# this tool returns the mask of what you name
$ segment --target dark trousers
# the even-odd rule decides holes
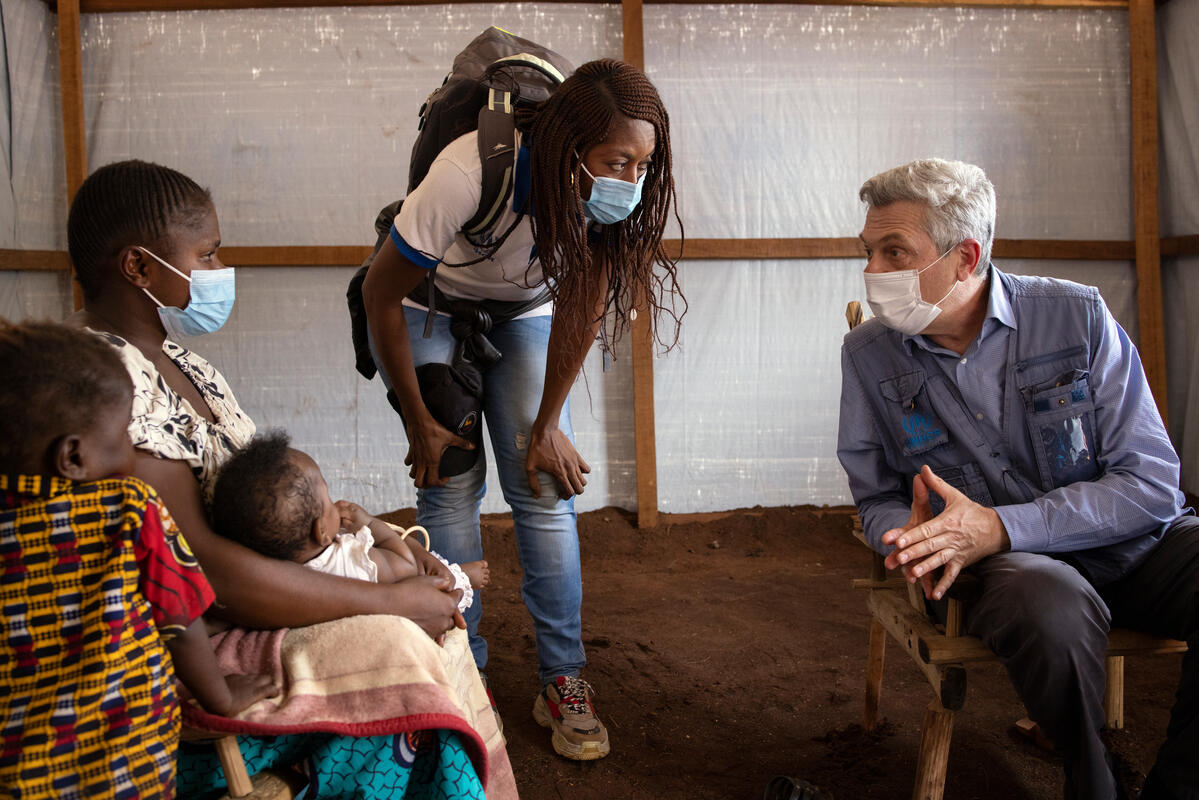
[[[1108,629],[1114,625],[1187,641],[1189,650],[1183,659],[1182,674],[1166,735],[1142,794],[1143,800],[1199,800],[1199,517],[1181,517],[1171,525],[1156,548],[1130,574],[1098,590],[1074,568],[1048,556],[1019,552],[995,554],[970,569],[982,582],[981,594],[966,612],[966,630],[982,639],[1003,661],[1030,716],[1045,731],[1063,757],[1066,774],[1066,797],[1082,800],[1113,800],[1117,795],[1108,753],[1099,736],[1104,723],[1105,655]]]

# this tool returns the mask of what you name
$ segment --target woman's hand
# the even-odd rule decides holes
[[[448,447],[454,446],[473,451],[476,445],[453,433],[439,424],[426,412],[422,417],[408,425],[406,431],[409,442],[409,450],[404,463],[410,467],[410,476],[417,488],[439,487],[444,486],[448,478],[442,478],[439,473],[439,464],[443,454]]]
[[[403,540],[415,560],[418,574],[431,576],[436,578],[449,580],[452,590],[454,578],[448,567],[439,559],[423,547],[416,536],[410,535]]]
[[[541,489],[538,473],[545,472],[555,479],[559,487],[558,495],[563,501],[583,492],[587,482],[584,475],[590,472],[590,468],[564,433],[557,426],[546,429],[535,428],[531,431],[525,466],[531,492],[536,499],[541,497]]]
[[[415,576],[387,586],[393,593],[395,614],[406,617],[419,626],[432,638],[436,639],[454,627],[465,627],[458,610],[456,593],[449,592],[453,585],[452,579],[427,576]]]

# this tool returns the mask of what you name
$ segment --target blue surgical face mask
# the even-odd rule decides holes
[[[168,338],[173,340],[183,336],[196,336],[217,331],[225,324],[231,312],[235,299],[235,271],[231,267],[209,270],[195,270],[190,277],[144,247],[138,247],[142,251],[189,282],[189,302],[185,308],[164,305],[146,289],[142,289],[158,307],[158,313]]]
[[[645,173],[640,176],[636,183],[605,177],[596,177],[589,172],[580,157],[580,167],[593,181],[589,199],[583,201],[584,210],[590,218],[602,224],[611,224],[622,221],[628,217],[640,202]]]

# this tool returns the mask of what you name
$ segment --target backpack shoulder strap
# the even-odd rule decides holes
[[[488,103],[480,109],[478,117],[478,145],[482,171],[482,188],[479,205],[475,215],[462,226],[463,233],[472,242],[493,227],[502,214],[506,203],[511,196],[514,183],[515,161],[515,127],[513,98],[510,92],[492,88],[488,90]]]

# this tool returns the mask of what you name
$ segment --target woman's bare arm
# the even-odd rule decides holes
[[[474,445],[441,426],[430,414],[420,394],[402,301],[427,275],[428,271],[404,257],[391,242],[385,242],[372,263],[362,287],[364,303],[373,344],[383,369],[391,383],[403,413],[409,445],[409,452],[405,460],[416,487],[441,486],[447,481],[438,474],[440,458],[449,445],[474,450]]]
[[[390,584],[375,584],[323,574],[291,562],[268,558],[212,532],[205,515],[198,482],[185,462],[160,459],[139,451],[133,474],[156,489],[199,561],[218,598],[212,612],[239,625],[254,628],[298,627],[361,614],[393,614],[409,618],[433,637],[455,626],[456,603],[444,580],[421,576]]]
[[[557,481],[560,498],[566,499],[583,492],[586,482],[584,475],[591,469],[558,426],[561,411],[597,333],[605,309],[608,281],[608,270],[601,266],[601,272],[588,306],[592,309],[591,322],[576,349],[567,343],[577,340],[574,332],[566,329],[567,315],[554,314],[548,346],[545,380],[538,412],[532,427],[525,467],[533,497],[540,497],[539,472],[547,472]],[[603,264],[597,251],[594,256],[597,264]]]

